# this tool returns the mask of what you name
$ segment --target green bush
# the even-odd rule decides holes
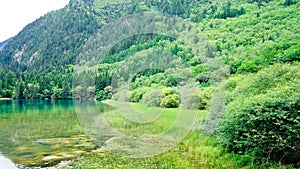
[[[159,96],[161,92],[161,90],[159,89],[152,89],[145,93],[141,101],[143,103],[148,105],[149,106],[153,106],[157,107],[160,106],[159,97]]]
[[[200,64],[196,65],[198,66],[192,67],[192,72],[194,76],[195,74],[195,76],[200,74],[206,71],[206,67]]]
[[[139,88],[132,91],[130,95],[130,101],[133,102],[139,102],[142,98],[145,93],[151,89],[148,87],[142,87],[144,88]]]
[[[160,104],[161,107],[171,108],[175,108],[178,107],[180,102],[179,97],[177,94],[171,94],[173,95],[169,95],[163,98]]]
[[[223,118],[218,125],[217,134],[222,144],[228,148],[228,150],[240,153],[250,153],[259,159],[274,160],[282,163],[299,164],[300,158],[299,154],[300,150],[300,82],[300,72],[298,67],[287,65],[276,65],[261,71],[257,74],[238,83],[238,85],[230,95],[234,95],[233,99],[229,101]]]
[[[300,87],[299,84],[297,89],[291,87],[284,90],[280,90],[233,102],[228,107],[227,114],[218,126],[218,134],[221,139],[221,143],[223,144],[231,150],[242,153],[255,151],[255,155],[259,157],[267,157],[283,163],[296,163],[300,161],[299,151],[300,153],[300,113]]]
[[[158,95],[158,99],[159,103],[161,103],[163,99],[167,96],[174,94],[178,94],[178,90],[177,92],[174,88],[168,87],[166,87],[162,89],[160,94]]]
[[[256,63],[252,61],[250,61],[243,63],[239,68],[238,66],[237,73],[242,73],[249,72],[251,73],[256,72],[258,71],[258,67]]]
[[[208,90],[204,91],[198,91],[196,90],[192,92],[194,93],[190,93],[186,96],[181,96],[181,103],[183,108],[192,109],[199,109],[203,110],[207,108],[208,102],[210,98],[210,95]]]
[[[113,95],[111,99],[117,101],[131,102],[130,101],[130,93],[131,95],[130,91],[129,91],[125,89],[122,89],[120,90],[116,93]]]
[[[160,96],[163,97],[176,93],[176,92],[173,88],[167,87],[168,88],[164,88],[161,92]]]
[[[107,93],[107,92],[103,90],[99,90],[96,94],[96,98],[99,102],[100,101],[108,99],[111,99],[112,98],[112,94],[111,93]]]
[[[251,96],[261,94],[267,93],[270,89],[285,86],[290,84],[287,83],[295,83],[298,79],[300,82],[300,75],[299,66],[295,65],[296,66],[292,66],[288,64],[277,64],[265,69],[264,69],[260,71],[256,74],[250,74],[242,76],[238,76],[232,77],[227,80],[226,86],[229,91],[233,91],[228,94],[228,100],[231,101],[233,100]]]

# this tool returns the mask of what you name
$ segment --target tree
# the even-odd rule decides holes
[[[14,88],[12,97],[15,99],[22,99],[24,98],[24,94],[25,84],[22,80],[18,82]]]
[[[284,5],[286,7],[292,5],[296,3],[296,1],[292,0],[285,0]]]
[[[55,86],[55,88],[54,86],[52,90],[53,92],[53,93],[51,97],[53,99],[62,99],[62,97],[63,89],[62,89],[57,86]]]
[[[26,92],[24,92],[26,98],[34,99],[38,97],[38,91],[40,87],[39,84],[28,83],[27,85]]]
[[[62,95],[62,99],[70,99],[70,93],[71,95],[70,90],[71,92],[70,83],[69,85],[68,80],[65,80],[63,87]]]

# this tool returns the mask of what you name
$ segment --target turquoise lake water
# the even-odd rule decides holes
[[[96,148],[95,144],[93,142],[84,131],[76,113],[74,103],[73,101],[36,101],[14,100],[7,101],[0,101],[0,153],[6,157],[6,161],[9,159],[15,163],[27,166],[49,166],[54,165],[63,160],[72,159],[77,157]],[[104,110],[108,106],[101,103],[96,105]],[[89,104],[83,104],[83,108],[88,110]],[[4,161],[0,166],[4,166]],[[2,156],[3,162],[5,158]]]

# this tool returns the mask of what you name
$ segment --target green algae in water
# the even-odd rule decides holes
[[[86,135],[77,118],[74,106],[73,101],[14,101],[0,101],[0,152],[4,154],[14,162],[26,166],[49,166],[54,165],[63,160],[71,159],[79,156],[95,148],[95,145],[91,139]],[[100,107],[104,107],[106,106],[101,104]]]

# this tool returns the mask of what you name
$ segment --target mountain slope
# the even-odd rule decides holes
[[[86,39],[98,29],[98,25],[92,15],[88,13],[88,5],[83,4],[78,1],[74,1],[63,9],[51,12],[25,27],[4,49],[1,54],[1,63],[6,63],[3,66],[12,70],[24,71],[28,69],[35,70],[48,70],[54,67],[59,66],[58,63],[65,65],[70,64],[75,56],[80,52],[80,48]]]
[[[13,39],[11,38],[8,39],[2,42],[0,42],[0,51],[3,50],[4,46]]]
[[[104,3],[98,0],[92,1],[72,0],[66,7],[60,10],[51,12],[25,27],[13,40],[8,43],[0,53],[0,62],[5,72],[11,71],[26,87],[28,83],[35,84],[46,84],[39,79],[47,79],[48,85],[40,87],[38,91],[39,97],[43,98],[46,92],[47,97],[54,94],[54,87],[61,89],[66,84],[71,88],[72,65],[81,52],[83,46],[98,30],[111,21],[131,14],[146,11],[158,11],[173,14],[194,21],[196,26],[210,39],[211,45],[207,50],[206,54],[215,57],[220,57],[225,64],[229,66],[232,74],[236,73],[255,72],[268,65],[278,62],[290,62],[299,61],[299,23],[299,4],[295,1],[239,1],[200,1],[196,0],[180,1],[159,0],[151,1],[146,0],[134,1],[127,1],[115,3]],[[106,62],[112,64],[117,61],[121,61],[139,51],[159,45],[166,38],[146,35],[135,39],[124,40],[106,58]],[[202,82],[206,78],[196,56],[190,64],[191,68],[199,74],[198,80]],[[3,94],[7,97],[12,97],[16,82],[9,79],[9,83],[1,87],[10,86],[9,90]],[[171,42],[170,48],[178,42]],[[134,45],[141,45],[138,47],[129,47]]]
[[[91,1],[73,0],[64,8],[50,13],[42,17],[25,27],[5,49],[0,55],[0,60],[4,67],[14,71],[18,70],[22,72],[28,70],[44,70],[48,71],[55,67],[64,66],[73,63],[74,59],[80,52],[81,47],[89,37],[105,24],[123,16],[144,11],[158,11],[179,16],[185,18],[190,18],[194,21],[200,21],[205,18],[234,17],[245,13],[243,12],[239,13],[240,7],[235,7],[238,5],[231,5],[232,12],[226,16],[222,14],[224,6],[228,5],[224,0],[217,3],[210,1],[198,1],[194,0],[182,1],[178,0],[174,1],[170,1],[166,0],[161,2],[157,0],[155,1],[126,1],[119,3],[108,2],[105,6],[102,1]],[[234,11],[238,13],[233,14]],[[203,10],[205,12],[199,12]]]

